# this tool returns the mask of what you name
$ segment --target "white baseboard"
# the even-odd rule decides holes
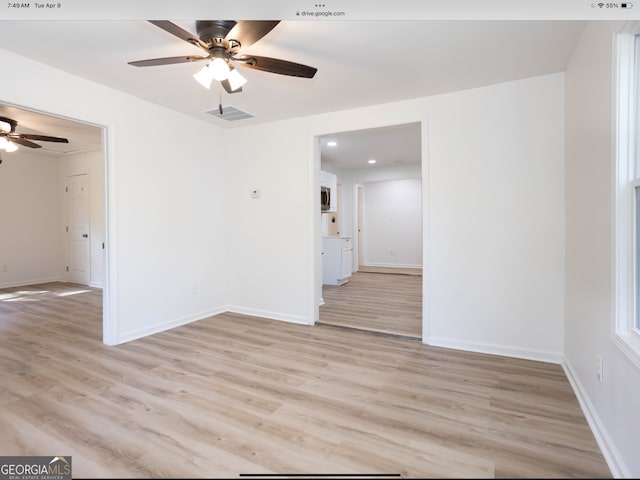
[[[8,282],[0,283],[0,289],[42,284],[47,283],[56,282],[69,283],[68,278],[58,277],[44,277],[46,278],[41,278],[29,280],[24,280],[17,282]],[[103,289],[103,284],[93,282],[88,285],[93,288]]]
[[[217,307],[207,311],[172,320],[150,327],[131,331],[119,334],[117,339],[116,344],[120,344],[165,331],[177,327],[223,313],[226,311],[226,307]]]
[[[511,357],[557,364],[561,364],[563,359],[562,354],[554,352],[511,347],[500,345],[464,342],[453,339],[431,336],[427,338],[423,338],[423,343],[430,345],[461,350]]]
[[[57,277],[44,277],[46,278],[41,278],[28,280],[24,280],[16,282],[8,282],[0,283],[0,288],[4,289],[5,288],[10,288],[48,283],[62,281]]]
[[[224,313],[229,312],[256,317],[264,318],[298,324],[307,325],[313,325],[304,317],[284,314],[235,306],[220,306],[211,310],[169,321],[150,327],[136,330],[118,335],[115,345],[124,343],[151,335],[207,318]]]
[[[258,309],[254,309],[237,306],[229,306],[227,311],[244,315],[258,317],[304,325],[313,325],[314,322],[302,316],[285,314],[277,312],[272,312]]]
[[[607,432],[576,373],[570,363],[563,359],[562,366],[577,398],[583,412],[597,443],[610,470],[613,478],[634,478],[626,467],[622,459],[613,442]]]
[[[361,266],[366,267],[373,267],[396,268],[407,268],[420,269],[424,268],[422,264],[408,264],[388,263],[367,263]]]

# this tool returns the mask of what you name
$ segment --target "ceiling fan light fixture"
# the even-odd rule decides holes
[[[232,92],[242,87],[247,81],[235,68],[231,68],[227,78]]]
[[[192,76],[202,85],[206,88],[210,90],[210,86],[213,79],[213,73],[209,65],[205,65],[200,71]]]
[[[10,124],[7,122],[0,120],[0,131],[7,133],[10,133],[11,131],[11,124]]]
[[[222,58],[215,58],[209,65],[209,69],[211,69],[212,78],[218,81],[222,81],[227,79],[230,72],[230,68],[227,62]]]
[[[242,92],[242,87],[246,81],[239,73],[233,73],[234,69],[232,62],[240,62],[246,67],[262,71],[283,75],[304,78],[314,78],[317,68],[281,59],[240,54],[239,50],[256,42],[273,30],[281,22],[273,20],[196,20],[196,35],[167,20],[147,20],[152,24],[190,44],[201,48],[206,52],[206,56],[190,55],[158,58],[128,62],[131,66],[144,67],[204,61],[211,62],[193,76],[201,84],[209,90],[214,79],[221,83],[222,88],[228,93]],[[11,124],[12,129],[16,126]]]
[[[14,152],[18,150],[18,146],[14,143],[9,140],[5,137],[0,137],[0,150],[4,150],[9,153]]]

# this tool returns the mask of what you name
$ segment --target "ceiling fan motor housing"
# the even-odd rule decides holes
[[[227,35],[236,24],[238,22],[231,20],[198,20],[196,23],[196,30],[199,38],[206,43],[208,43],[211,47],[222,46],[226,49],[229,43],[225,40]]]

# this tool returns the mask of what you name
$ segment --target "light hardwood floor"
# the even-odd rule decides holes
[[[72,455],[74,478],[197,478],[236,477],[241,474],[399,474],[404,477],[598,478],[611,476],[561,367],[551,364],[425,346],[419,342],[319,326],[303,326],[227,313],[111,348],[101,344],[101,293],[95,289],[57,283],[0,291],[0,455]]]
[[[354,272],[346,284],[339,286],[323,285],[323,297],[325,304],[320,307],[319,323],[397,335],[420,339],[422,335],[422,276],[415,275],[361,272]]]

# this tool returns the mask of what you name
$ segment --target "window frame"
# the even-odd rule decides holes
[[[635,248],[640,240],[640,223],[636,190],[640,195],[640,167],[638,159],[640,136],[637,131],[640,111],[640,22],[635,21],[626,23],[624,28],[615,38],[615,56],[616,61],[614,91],[615,131],[614,154],[614,195],[613,270],[614,306],[613,341],[638,368],[640,368],[640,259],[640,249]]]

